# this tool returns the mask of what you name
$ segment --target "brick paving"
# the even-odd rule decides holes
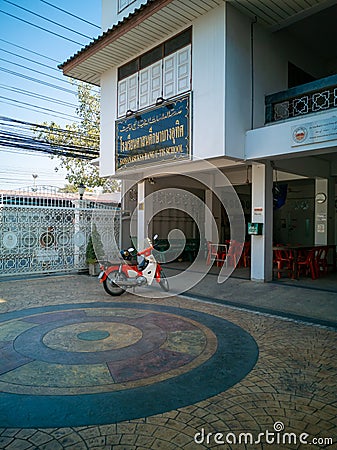
[[[127,302],[169,305],[202,312],[225,319],[243,328],[255,339],[259,348],[258,362],[248,375],[229,389],[205,400],[165,413],[109,425],[36,429],[0,428],[0,448],[8,450],[35,449],[53,450],[108,449],[135,450],[176,449],[266,449],[337,448],[336,354],[337,342],[335,330],[315,325],[311,325],[233,308],[223,305],[180,297],[164,299],[148,299],[127,294],[113,300],[122,303]],[[5,282],[0,282],[0,314],[29,308],[67,303],[85,303],[111,301],[111,297],[106,295],[96,279],[81,275]],[[319,445],[306,445],[298,441],[303,432],[302,439],[309,443],[319,439]],[[241,443],[235,443],[242,432]],[[249,442],[250,435],[254,440],[253,444]],[[332,444],[324,438],[332,438]],[[296,297],[301,294],[297,288]]]

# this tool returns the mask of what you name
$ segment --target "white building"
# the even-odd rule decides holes
[[[263,223],[262,235],[252,236],[251,279],[269,281],[272,276],[272,242],[309,245],[316,244],[336,244],[337,110],[337,0],[285,1],[276,2],[233,0],[103,0],[102,35],[62,64],[64,74],[101,87],[101,137],[100,172],[102,176],[114,176],[124,180],[124,192],[137,179],[137,193],[133,187],[124,200],[124,209],[140,205],[147,194],[169,186],[186,188],[202,199],[213,212],[221,241],[227,237],[222,208],[219,202],[203,184],[180,178],[177,174],[193,174],[202,180],[205,170],[202,161],[210,161],[224,173],[234,186],[242,203],[246,221]],[[168,133],[172,123],[163,122],[162,135],[151,136],[150,120],[179,107],[187,119],[175,133],[177,146]],[[156,230],[162,237],[173,227],[182,228],[188,238],[201,238],[187,218],[177,212],[168,218],[157,216]],[[280,209],[273,209],[273,181],[286,190],[286,204]],[[138,239],[148,231],[144,211],[138,207]],[[212,229],[206,226],[205,239],[212,240]]]

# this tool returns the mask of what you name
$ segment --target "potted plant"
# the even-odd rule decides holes
[[[89,238],[86,250],[86,261],[88,265],[89,271],[89,275],[96,276],[99,272],[99,264],[97,255],[102,257],[104,252],[102,243],[100,235],[97,230],[96,224],[93,224],[92,231]]]

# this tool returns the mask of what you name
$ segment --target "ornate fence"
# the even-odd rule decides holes
[[[333,75],[322,79],[267,96],[265,97],[266,112],[265,123],[270,123],[302,116],[327,110],[337,107],[337,75]]]
[[[93,222],[95,223],[100,234],[104,252],[100,257],[113,258],[119,241],[120,231],[120,212],[117,208],[97,203],[56,197],[36,197],[21,194],[13,196],[0,196],[0,276],[61,272],[81,271],[87,269],[86,258],[86,249]]]

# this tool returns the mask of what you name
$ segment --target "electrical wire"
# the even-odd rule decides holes
[[[50,87],[72,94],[76,94],[76,91],[75,91],[52,84],[42,80],[39,80],[35,78],[7,69],[3,68],[0,67],[0,71],[26,79],[30,81],[33,81],[46,86]]]
[[[4,96],[0,96],[0,99],[4,99],[7,100],[12,101],[19,104],[29,106],[34,106],[34,108],[44,111],[59,113],[61,112],[59,111],[55,111],[51,109],[42,107],[35,105],[31,105],[31,103],[24,102],[12,99]],[[64,113],[61,114],[65,117],[67,117],[73,119],[78,119],[78,117]]]
[[[5,148],[11,148],[47,153],[47,154],[63,156],[82,159],[91,159],[99,155],[98,149],[93,147],[88,147],[84,145],[78,145],[62,143],[62,144],[53,143],[53,144],[43,139],[39,139],[35,137],[31,137],[32,130],[27,130],[25,134],[21,131],[18,132],[6,130],[4,126],[2,130],[0,127],[0,147]]]
[[[44,0],[39,0],[42,2],[58,10],[75,18],[81,21],[99,29],[100,29],[100,26],[97,25],[82,18],[67,11],[48,2]]]
[[[4,58],[0,58],[0,61],[4,61],[5,62],[25,69],[45,76],[56,80],[63,83],[69,84],[69,81],[65,79],[59,78],[61,77],[56,77],[52,75],[46,73],[35,69],[33,69],[24,65],[20,64],[16,62],[11,61]]]
[[[84,138],[88,141],[92,141],[97,144],[97,139],[89,137],[83,134],[83,132],[61,128],[55,126],[42,124],[36,124],[29,122],[11,118],[4,116],[0,116],[0,124],[7,127],[16,127],[24,130],[28,128],[29,129],[33,129],[45,131],[50,131],[56,133],[71,135]],[[98,127],[92,127],[94,128],[99,129]]]
[[[24,129],[28,128],[32,129],[33,128],[37,130],[40,129],[44,131],[49,131],[57,133],[67,133],[68,135],[72,135],[80,137],[84,137],[83,132],[79,131],[66,129],[59,127],[50,125],[42,124],[36,124],[29,122],[11,118],[10,117],[0,116],[0,122],[5,122],[6,127],[16,127]],[[85,139],[90,141],[97,142],[97,139],[85,136]],[[93,128],[100,129],[94,126]]]
[[[54,98],[40,94],[37,94],[31,91],[29,91],[15,87],[10,87],[3,85],[0,84],[0,89],[2,89],[13,92],[28,96],[42,100],[51,101],[54,103],[62,105],[62,106],[74,108],[74,104]]]
[[[21,18],[9,13],[2,10],[0,10],[0,13],[2,13],[8,16],[16,19],[29,25],[39,29],[46,32],[63,39],[81,46],[85,45],[83,44],[66,37],[54,32],[45,28],[32,23]]]
[[[92,39],[92,37],[85,35],[79,32],[67,27],[66,26],[54,21],[39,14],[35,12],[16,4],[15,3],[8,0],[3,0],[3,1],[31,14],[44,20],[54,24],[55,25],[65,29],[81,36],[85,38]]]
[[[14,104],[6,101],[0,100],[0,103],[10,105],[10,106],[29,111],[36,112],[34,113],[39,112],[35,110],[33,105],[32,105],[33,107],[24,107],[19,105],[15,103]],[[44,111],[39,111],[40,114],[42,114],[54,117],[61,119],[64,119],[64,117],[53,113],[43,112]]]
[[[27,52],[32,53],[36,55],[57,63],[58,65],[60,62],[61,61],[52,58],[50,57],[26,48],[8,41],[4,39],[0,38],[0,42],[1,41],[5,43],[21,49]]]
[[[14,56],[28,61],[33,63],[47,68],[51,70],[57,71],[59,74],[59,70],[55,67],[52,67],[46,64],[41,63],[30,58],[25,57],[1,48],[0,51],[2,51],[6,53]]]

